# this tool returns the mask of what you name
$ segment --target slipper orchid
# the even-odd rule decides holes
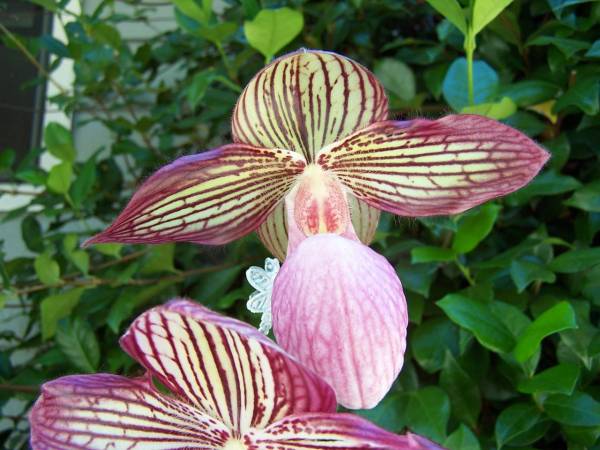
[[[419,119],[404,121],[388,120],[388,103],[382,86],[368,70],[348,58],[328,52],[303,50],[281,57],[259,72],[244,90],[233,112],[232,129],[234,143],[203,153],[179,159],[156,172],[140,188],[112,225],[87,242],[155,243],[169,241],[186,241],[207,244],[223,244],[255,230],[272,254],[285,261],[272,287],[272,315],[275,335],[282,346],[333,386],[340,404],[352,408],[372,408],[386,393],[402,367],[407,321],[406,305],[400,282],[389,262],[368,248],[377,226],[380,210],[411,217],[460,213],[483,202],[509,193],[527,184],[544,164],[549,155],[525,135],[497,121],[474,115],[450,115],[437,120]]]
[[[135,379],[106,374],[68,376],[46,383],[30,414],[32,450],[107,449],[203,450],[330,449],[432,450],[441,448],[424,438],[409,433],[403,436],[385,431],[357,416],[335,412],[336,405],[333,391],[325,382],[288,355],[267,338],[249,325],[217,314],[195,303],[184,300],[173,300],[166,305],[149,310],[136,319],[121,340],[121,346],[147,369],[146,375]],[[173,393],[165,394],[154,386],[153,376]]]

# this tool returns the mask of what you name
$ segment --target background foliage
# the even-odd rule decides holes
[[[597,380],[600,366],[600,249],[597,234],[600,229],[600,101],[600,4],[583,0],[475,1],[475,10],[464,15],[458,2],[442,0],[418,1],[226,1],[217,15],[210,1],[173,0],[178,27],[140,44],[127,42],[118,31],[129,23],[146,21],[152,5],[132,1],[129,15],[118,12],[114,1],[104,0],[89,14],[73,14],[63,0],[34,0],[49,11],[62,12],[69,40],[60,42],[50,36],[20,40],[33,55],[43,47],[56,57],[50,72],[65,58],[75,61],[75,84],[50,101],[76,116],[75,127],[97,121],[110,130],[111,144],[100,146],[91,156],[80,154],[70,131],[54,123],[46,127],[44,145],[17,163],[10,148],[0,152],[0,171],[15,180],[44,188],[28,205],[5,216],[3,221],[19,219],[28,254],[0,262],[5,323],[0,338],[0,405],[20,403],[24,413],[44,381],[70,373],[104,371],[134,374],[140,371],[115,343],[136,313],[176,295],[184,295],[256,325],[259,318],[245,311],[245,300],[251,290],[243,276],[245,268],[269,256],[254,235],[220,249],[183,244],[152,246],[100,245],[81,250],[82,241],[114,219],[140,181],[156,168],[178,156],[204,150],[230,141],[229,118],[242,86],[272,57],[303,46],[340,52],[372,68],[388,90],[394,118],[435,117],[452,111],[475,112],[500,119],[533,137],[553,154],[545,169],[526,189],[461,216],[418,219],[383,217],[373,246],[395,265],[406,290],[410,312],[409,343],[403,373],[383,403],[363,415],[396,432],[409,427],[455,450],[518,448],[525,449],[600,448],[600,387]],[[15,426],[0,435],[6,449],[26,448],[27,425],[22,413],[13,418]],[[61,161],[47,173],[38,167],[37,157],[46,149]],[[23,332],[10,331],[6,323],[23,320]],[[5,43],[16,48],[14,40],[5,35]]]

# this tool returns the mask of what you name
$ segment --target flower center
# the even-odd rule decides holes
[[[243,443],[243,442],[237,439],[229,439],[222,448],[222,450],[247,450],[247,448]]]
[[[306,167],[300,179],[294,203],[294,218],[298,226],[307,237],[320,233],[344,234],[350,222],[349,210],[345,195],[340,184],[332,175],[327,173],[319,166],[313,164]]]

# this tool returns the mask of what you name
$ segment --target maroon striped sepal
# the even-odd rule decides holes
[[[241,237],[257,228],[291,188],[296,177],[305,168],[305,161],[299,153],[278,149],[264,149],[242,144],[232,144],[195,155],[182,157],[157,171],[139,188],[123,211],[109,228],[87,241],[85,245],[107,242],[138,243],[155,243],[175,241],[185,241],[206,244],[223,244]]]
[[[321,150],[317,157],[318,164],[332,173],[359,198],[378,209],[405,216],[424,216],[456,214],[493,198],[508,194],[526,185],[538,172],[549,157],[548,153],[522,133],[497,121],[476,115],[451,115],[437,120],[418,119],[404,122],[386,121],[373,124]]]

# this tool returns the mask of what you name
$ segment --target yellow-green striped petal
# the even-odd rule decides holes
[[[548,158],[548,153],[521,132],[494,120],[474,115],[451,115],[437,120],[419,119],[405,122],[387,121],[376,123],[322,150],[317,157],[318,164],[330,171],[359,198],[376,208],[404,216],[427,216],[459,213],[490,199],[510,193],[524,186],[536,175]]]
[[[124,210],[109,228],[87,241],[86,245],[105,242],[142,243],[156,243],[172,241],[185,241],[206,244],[223,244],[236,239],[256,229],[291,188],[295,179],[304,169],[305,162],[301,155],[287,150],[259,148],[241,144],[232,144],[199,154],[180,158],[156,172],[136,192]]]
[[[246,87],[236,105],[232,120],[233,141],[268,148],[284,148],[302,153],[309,162],[313,161],[316,154],[320,149],[374,122],[387,119],[388,104],[383,87],[367,69],[348,58],[331,52],[308,50],[300,50],[277,59],[258,73]]]
[[[254,328],[242,322],[213,312],[191,301],[176,300],[145,313],[136,320],[121,340],[123,348],[172,391],[212,417],[221,421],[230,428],[242,433],[253,427],[261,428],[290,414],[315,411],[330,412],[335,411],[335,396],[331,388],[317,376],[301,365]]]

